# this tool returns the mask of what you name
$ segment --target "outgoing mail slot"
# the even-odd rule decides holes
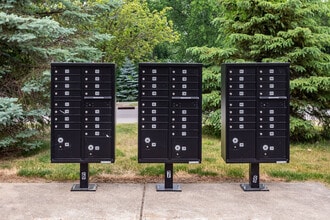
[[[85,108],[98,108],[96,109],[101,108],[108,108],[113,109],[111,105],[111,100],[86,100],[85,103]]]
[[[288,106],[288,104],[286,100],[273,100],[265,101],[267,100],[263,100],[259,102],[259,107],[266,108],[287,108]]]
[[[193,100],[185,99],[187,100],[181,99],[177,100],[172,100],[171,105],[172,103],[172,108],[175,109],[199,109],[199,101],[197,100]]]

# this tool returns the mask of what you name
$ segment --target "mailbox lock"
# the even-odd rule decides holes
[[[176,151],[180,151],[181,148],[180,145],[176,145],[175,148]]]
[[[270,148],[269,147],[268,145],[263,145],[263,150],[266,151]]]
[[[232,141],[234,144],[238,143],[238,137],[237,139],[236,137],[232,139]]]
[[[89,145],[88,148],[89,151],[91,151],[95,148],[94,147],[93,145]]]
[[[64,141],[65,140],[61,137],[59,137],[57,141],[59,142],[57,143],[63,143]]]
[[[145,138],[145,143],[150,143],[151,141],[152,140],[148,137]]]

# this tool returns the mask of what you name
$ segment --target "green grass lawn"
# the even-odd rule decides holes
[[[152,164],[148,163],[140,164],[137,161],[137,124],[121,124],[116,127],[116,160],[114,164],[90,164],[90,179],[95,181],[106,182],[145,182],[162,181],[163,176],[164,164]],[[260,175],[261,173],[261,181],[305,181],[310,180],[322,182],[330,186],[330,142],[307,144],[295,144],[291,145],[291,150],[290,163],[286,164],[261,164]],[[203,135],[202,156],[202,164],[174,164],[174,182],[203,182],[226,181],[248,181],[248,164],[226,164],[220,156],[220,139]],[[50,163],[50,156],[49,141],[47,140],[43,149],[35,155],[11,159],[3,157],[0,161],[0,174],[10,173],[15,176],[31,179],[50,181],[56,181],[79,180],[79,164],[56,164]]]

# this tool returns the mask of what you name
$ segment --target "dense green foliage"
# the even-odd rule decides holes
[[[217,30],[210,24],[217,15],[219,5],[217,0],[148,0],[149,6],[152,9],[161,10],[168,7],[171,8],[167,14],[169,20],[173,21],[174,29],[181,34],[178,42],[170,44],[164,43],[157,46],[154,51],[154,57],[162,60],[169,61],[167,60],[180,62],[187,61],[192,61],[192,58],[186,52],[187,48],[195,46],[214,46],[217,36]]]
[[[38,138],[49,125],[50,62],[113,62],[121,68],[118,77],[118,100],[133,100],[137,93],[136,89],[136,71],[126,58],[135,63],[145,61],[202,62],[205,67],[203,71],[203,123],[205,131],[219,136],[221,127],[220,121],[221,95],[220,64],[226,62],[290,62],[291,92],[291,139],[295,141],[317,140],[330,137],[330,5],[330,1],[314,0],[138,0],[73,0],[6,0],[0,2],[0,151],[29,150],[40,147]]]
[[[178,39],[178,34],[173,31],[170,23],[164,15],[167,10],[150,12],[145,1],[131,0],[127,2],[120,0],[111,1],[101,0],[72,1],[68,0],[29,0],[25,1],[17,0],[9,0],[0,2],[0,147],[0,151],[22,150],[27,151],[41,146],[38,138],[49,124],[50,75],[49,70],[51,61],[62,62],[96,62],[101,61],[123,63],[126,56],[135,59],[146,59],[151,53],[156,44],[167,41],[172,43]]]
[[[323,19],[329,21],[329,3],[322,1],[301,1],[295,0],[281,1],[275,0],[271,1],[259,0],[222,0],[218,17],[213,21],[218,30],[219,47],[191,47],[190,52],[214,70],[224,62],[290,62],[291,94],[291,139],[296,141],[315,140],[329,135],[329,130],[330,119],[329,115],[330,103],[330,56],[327,49],[330,44],[330,26],[324,24]],[[208,96],[215,96],[206,100],[214,100],[220,88],[208,92]],[[216,106],[210,108],[211,112],[217,112],[221,104],[217,102]],[[213,77],[218,78],[220,71],[213,71]],[[218,129],[219,125],[215,124],[213,129]]]

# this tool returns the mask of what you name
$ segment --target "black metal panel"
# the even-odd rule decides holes
[[[91,162],[114,162],[115,128],[115,68],[114,64],[100,63],[51,63],[51,114],[51,158],[52,162],[88,163]]]
[[[249,163],[270,162],[289,162],[289,63],[244,63],[236,64],[232,64],[222,64],[222,133],[221,137],[222,143],[222,156],[226,162],[245,162]]]
[[[169,163],[180,162],[184,163],[201,161],[201,92],[202,68],[201,64],[177,64],[141,63],[139,66],[139,119],[138,154],[139,162],[160,162]]]

